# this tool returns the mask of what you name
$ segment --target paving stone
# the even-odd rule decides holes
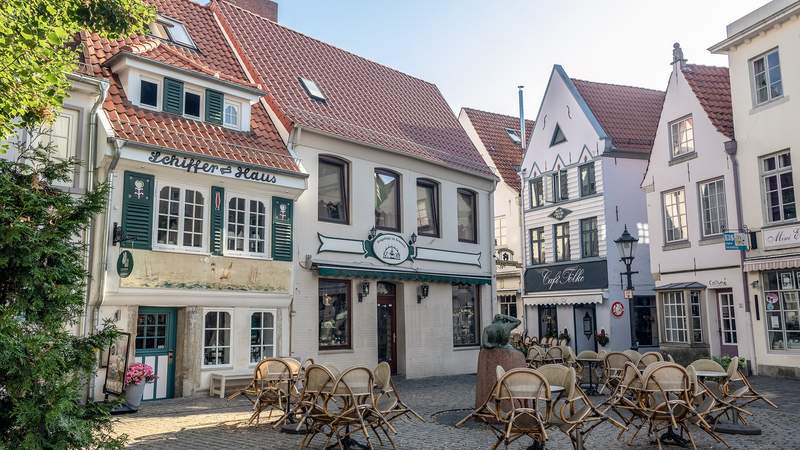
[[[130,435],[129,447],[136,449],[259,449],[279,450],[296,448],[301,436],[280,433],[267,424],[248,427],[245,423],[249,415],[249,403],[243,399],[232,401],[207,397],[195,397],[144,403],[140,411],[133,415],[121,416],[114,430]],[[495,442],[490,430],[477,426],[469,426],[459,429],[436,421],[436,414],[455,409],[469,409],[473,406],[475,375],[397,381],[398,389],[406,402],[427,419],[427,423],[401,421],[397,423],[398,433],[394,438],[399,449],[487,449]],[[800,438],[797,432],[800,424],[800,380],[753,377],[754,386],[780,406],[776,411],[761,401],[750,408],[754,414],[750,421],[764,430],[761,436],[727,435],[723,436],[734,449],[800,450]],[[630,446],[616,439],[617,429],[605,423],[594,430],[586,439],[587,449],[648,449],[656,447],[645,436],[638,436]],[[547,449],[572,449],[569,441],[561,432],[552,431]],[[700,449],[722,449],[726,448],[697,430],[693,434]],[[531,442],[523,440],[510,447],[514,449],[524,449]],[[312,444],[312,448],[321,449],[325,439],[317,437]],[[595,397],[598,402],[603,398]]]

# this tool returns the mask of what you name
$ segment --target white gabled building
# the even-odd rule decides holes
[[[728,55],[736,144],[741,176],[743,226],[751,232],[751,248],[747,253],[743,269],[747,274],[750,295],[745,304],[753,312],[751,321],[755,351],[753,367],[759,374],[800,377],[800,223],[797,212],[796,195],[798,184],[794,169],[800,162],[800,102],[800,0],[774,0],[728,25],[726,38],[709,49],[713,52]]]
[[[723,232],[739,230],[741,215],[738,204],[736,157],[729,143],[734,137],[733,119],[728,68],[687,64],[677,43],[673,51],[672,70],[647,172],[642,185],[646,193],[650,234],[651,269],[656,283],[661,348],[685,363],[704,357],[722,355],[752,357],[753,347],[749,325],[752,313],[746,302],[746,287],[742,277],[740,251],[724,249]]]
[[[524,146],[520,130],[520,118],[463,107],[459,115],[459,120],[470,138],[486,162],[500,180],[494,192],[494,226],[496,301],[495,310],[503,314],[523,319],[523,309],[521,291],[521,269],[523,261],[520,204],[520,181],[517,171],[522,161]],[[526,124],[526,130],[532,130],[535,122],[528,120]]]
[[[653,347],[658,345],[657,338],[654,286],[650,273],[648,232],[644,193],[639,188],[653,141],[664,94],[660,91],[570,79],[561,66],[555,65],[551,75],[522,166],[525,243],[524,300],[528,335],[543,336],[567,330],[576,351],[597,349],[595,333],[603,329],[611,338],[605,349],[622,350],[632,346]],[[632,277],[636,296],[630,301],[623,299],[623,279],[620,273],[626,271],[613,241],[621,236],[626,225],[631,234],[640,237],[632,269],[639,272]]]

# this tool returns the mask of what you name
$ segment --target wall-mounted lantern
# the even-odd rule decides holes
[[[591,315],[587,311],[583,318],[583,333],[586,337],[589,341],[593,332],[593,326],[592,319]]]
[[[358,293],[358,302],[362,302],[364,297],[366,297],[369,293],[370,282],[364,281],[359,284]]]
[[[429,294],[429,285],[425,284],[421,284],[423,285],[418,286],[417,293],[417,297],[418,303],[421,303],[422,299],[427,298]]]

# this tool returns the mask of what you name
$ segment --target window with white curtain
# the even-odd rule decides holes
[[[203,360],[203,366],[212,366],[227,365],[231,363],[231,314],[227,311],[206,311],[204,321]]]
[[[691,116],[670,123],[671,146],[672,158],[695,152],[693,130],[693,120]]]
[[[236,253],[260,256],[264,256],[266,252],[266,207],[263,201],[237,196],[233,196],[228,202],[226,251],[230,253]]]
[[[274,312],[268,311],[255,311],[251,315],[250,362],[255,364],[265,358],[275,356],[275,317]]]
[[[205,194],[197,190],[183,188],[175,186],[161,186],[157,201],[156,246],[198,250],[204,248]]]
[[[702,231],[704,237],[719,235],[723,233],[727,228],[727,214],[725,194],[724,180],[721,178],[715,180],[699,184],[699,191],[701,204],[702,222]]]
[[[684,295],[684,291],[669,291],[662,294],[663,301],[665,342],[682,343],[688,343],[688,337],[687,322]]]
[[[663,199],[664,217],[665,241],[667,243],[681,241],[688,239],[688,235],[687,216],[685,198],[685,190],[683,188],[667,192],[662,194]]]

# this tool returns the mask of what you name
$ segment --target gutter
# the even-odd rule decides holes
[[[741,195],[741,186],[739,169],[739,165],[737,157],[738,142],[734,139],[724,143],[724,150],[731,160],[734,183],[734,189],[736,210],[737,224],[739,229],[744,229]],[[745,311],[749,317],[749,327],[752,356],[753,359],[751,369],[757,373],[758,364],[757,361],[757,354],[755,347],[752,314],[750,303],[750,288],[747,277],[747,272],[741,270],[745,307]],[[740,267],[744,268],[744,263],[746,256],[746,251],[740,249],[739,253],[740,259]]]

